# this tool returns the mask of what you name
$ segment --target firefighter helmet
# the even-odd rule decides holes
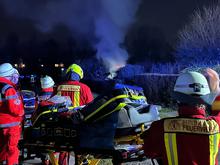
[[[80,77],[81,80],[83,77],[83,72],[82,68],[78,65],[77,64],[73,64],[71,65],[70,65],[66,71],[66,74],[70,72],[71,71],[77,73]]]
[[[205,95],[210,93],[210,89],[206,78],[200,73],[191,71],[191,72],[182,73],[177,79],[174,88],[174,92],[178,92],[190,95]]]

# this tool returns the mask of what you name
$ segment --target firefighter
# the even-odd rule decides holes
[[[93,100],[93,96],[90,88],[85,84],[80,82],[80,81],[83,77],[83,72],[82,68],[79,65],[75,64],[71,64],[66,71],[66,79],[68,80],[60,84],[57,88],[57,94],[63,96],[70,96],[71,99],[74,107],[81,106],[89,103]]]
[[[166,118],[153,122],[151,126],[148,130],[143,133],[142,137],[144,140],[144,151],[146,156],[150,158],[160,159],[164,165],[213,165],[217,164],[217,157],[219,142],[219,123],[220,125],[219,115],[212,116],[206,117],[206,107],[202,97],[210,94],[210,88],[212,93],[217,93],[218,91],[217,87],[219,86],[219,79],[217,74],[213,74],[215,71],[208,69],[207,72],[209,79],[210,85],[206,78],[201,74],[197,72],[189,72],[181,74],[177,79],[174,88],[173,97],[178,103],[178,110],[179,116],[171,118]]]
[[[78,65],[77,64],[73,64],[69,66],[66,72],[66,78],[67,80],[59,85],[57,88],[57,94],[63,96],[70,96],[72,103],[74,107],[85,105],[89,103],[93,100],[93,96],[90,88],[85,84],[80,82],[80,80],[84,77],[82,68]],[[64,165],[67,163],[66,158],[67,156],[68,158],[68,153],[66,152],[61,152],[59,158],[59,163],[60,165]]]
[[[16,165],[20,162],[18,162],[19,154],[18,144],[21,134],[21,124],[23,117],[24,113],[24,109],[22,99],[19,94],[16,88],[16,84],[17,84],[19,79],[19,75],[18,71],[14,68],[13,68],[11,64],[7,63],[4,63],[0,65],[0,99],[0,164],[12,165]]]

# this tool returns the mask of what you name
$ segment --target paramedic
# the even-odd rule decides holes
[[[18,92],[16,88],[16,84],[18,83],[19,78],[19,74],[17,70],[12,65],[8,63],[4,63],[0,65],[0,99],[0,164],[12,165],[16,165],[20,162],[18,162],[19,154],[18,144],[21,134],[21,125],[20,127],[23,117],[24,113],[24,109],[22,99]]]

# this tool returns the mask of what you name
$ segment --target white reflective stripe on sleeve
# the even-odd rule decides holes
[[[6,98],[1,98],[0,96],[0,102],[2,102],[13,99],[18,99],[20,97],[17,95],[12,95],[10,96],[6,96]]]
[[[20,122],[11,122],[13,123],[1,124],[0,123],[0,128],[4,128],[11,127],[15,126],[20,125]]]
[[[17,94],[16,95],[6,96],[5,98],[6,100],[15,99],[19,98]]]
[[[13,87],[11,85],[7,84],[2,88],[2,94],[6,94],[5,93],[8,88]]]

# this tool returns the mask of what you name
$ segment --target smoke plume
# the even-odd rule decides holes
[[[27,20],[31,21],[36,28],[43,33],[50,33],[56,26],[63,25],[67,27],[71,32],[73,36],[80,40],[86,38],[97,50],[97,58],[101,59],[110,71],[116,70],[126,64],[127,58],[128,60],[128,55],[125,49],[123,49],[123,40],[129,26],[132,22],[139,4],[139,0],[34,0],[30,1],[22,0],[17,1],[11,0],[2,0],[0,4],[4,6],[6,13],[12,17],[16,17],[21,20]]]
[[[95,24],[95,33],[98,38],[99,38],[99,42],[95,45],[97,49],[97,57],[103,59],[104,62],[109,69],[110,72],[115,71],[121,67],[125,65],[128,58],[128,55],[125,49],[123,49],[123,40],[126,33],[130,24],[132,23],[135,13],[136,10],[138,6],[138,1],[130,0],[123,1],[113,0],[106,0],[104,1],[100,1],[102,2],[101,6],[102,6],[100,15],[97,18]]]

